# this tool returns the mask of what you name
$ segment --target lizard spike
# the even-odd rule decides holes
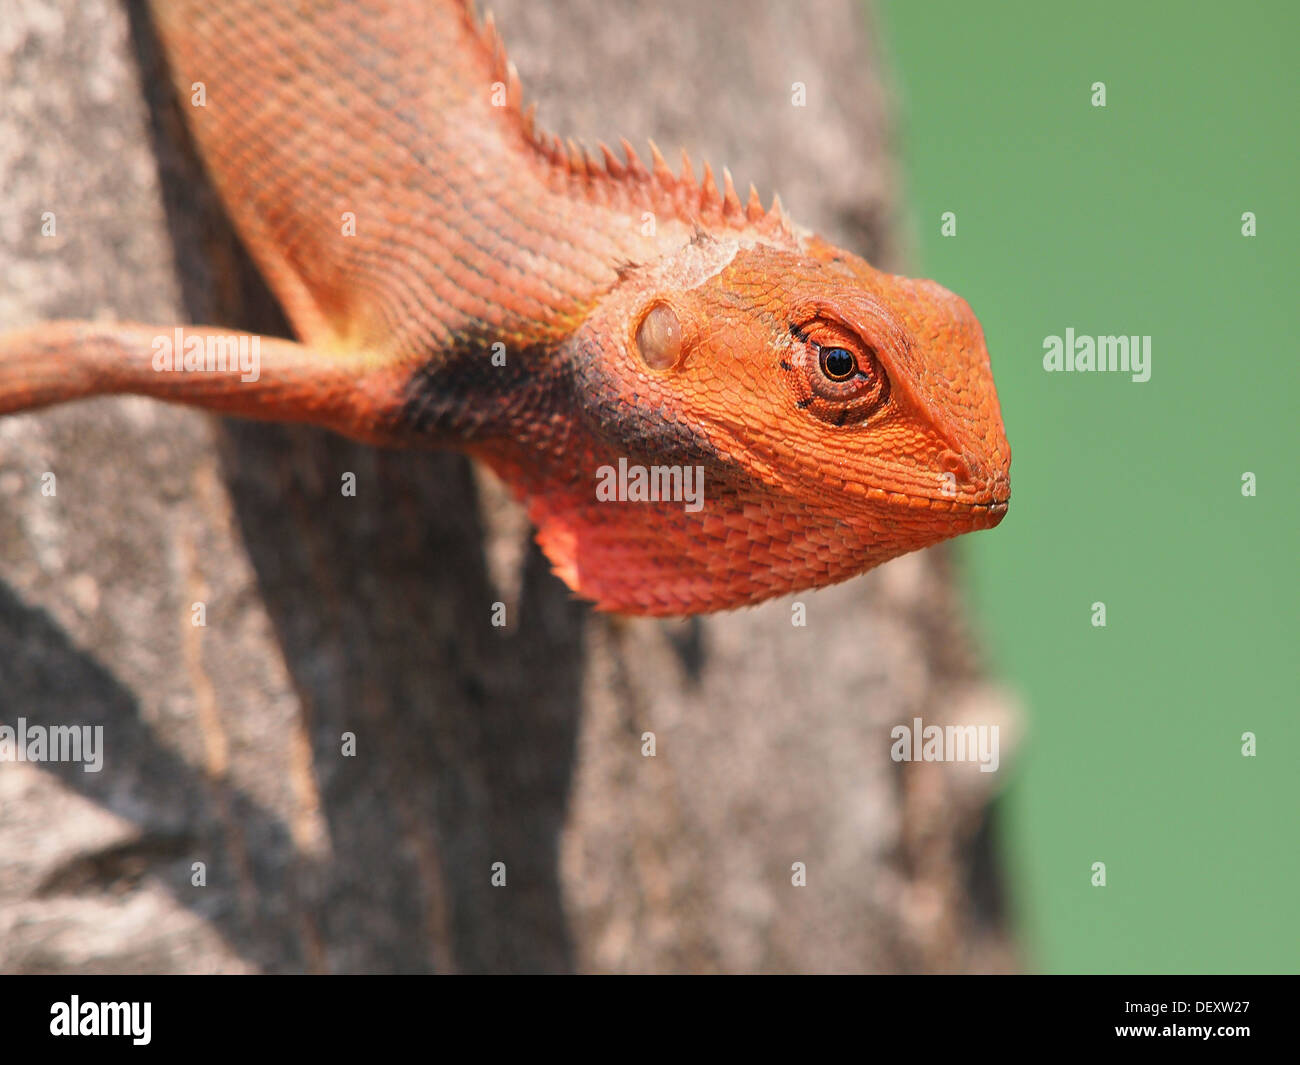
[[[649,173],[644,166],[631,143],[625,138],[620,138],[620,144],[624,151],[627,161],[627,170],[630,176],[637,180],[643,181],[649,177]]]
[[[692,192],[697,188],[694,168],[687,151],[684,146],[681,150],[681,166],[680,183],[688,192]]]
[[[566,158],[566,163],[570,172],[576,176],[582,177],[586,172],[586,166],[583,149],[574,139],[568,138],[566,144],[567,149]]]
[[[522,108],[522,101],[523,93],[521,81],[515,63],[505,58],[506,68],[506,74],[505,83],[507,87],[507,101],[510,106],[518,110]],[[502,57],[506,58],[503,50]]]
[[[723,170],[724,186],[724,214],[730,218],[739,218],[743,212],[743,208],[736,191],[731,173],[725,166]]]
[[[774,193],[772,203],[768,213],[777,222],[783,226],[786,224],[786,218],[782,204],[778,193]]]
[[[652,162],[653,174],[661,186],[667,189],[672,187],[676,182],[675,178],[658,147],[653,140],[649,140]]]
[[[702,210],[712,212],[720,208],[721,202],[715,178],[710,165],[706,162],[704,166],[703,178],[700,202]]]
[[[473,3],[467,0],[460,6],[466,26],[476,38],[491,68],[491,81],[503,83],[506,94],[506,110],[515,114],[523,137],[551,162],[556,162],[549,144],[549,135],[538,128],[536,122],[537,101],[530,101],[525,105],[522,83],[516,65],[509,59],[504,41],[497,28],[493,12],[487,9],[480,20]]]
[[[717,179],[707,163],[699,180],[687,151],[682,149],[680,177],[672,172],[656,142],[649,140],[649,169],[627,139],[619,138],[627,163],[601,142],[598,155],[571,139],[564,139],[538,127],[536,101],[524,102],[523,89],[516,66],[510,61],[492,11],[485,11],[481,22],[476,18],[472,2],[462,6],[467,22],[478,38],[495,80],[505,87],[507,112],[513,112],[522,135],[549,165],[551,186],[558,191],[582,186],[588,195],[602,202],[627,202],[632,189],[639,184],[650,197],[649,203],[687,219],[708,218],[735,223],[747,222],[781,231],[789,227],[778,201],[769,212],[764,210],[752,186],[749,204],[742,207],[729,173],[724,171],[723,192],[719,192]]]
[[[627,169],[614,152],[603,141],[598,145],[602,153],[607,174],[614,179],[620,179],[627,173]]]
[[[493,62],[494,70],[499,72],[501,61],[504,57],[504,51],[500,37],[496,28],[494,13],[490,10],[486,10],[482,23],[481,35]]]

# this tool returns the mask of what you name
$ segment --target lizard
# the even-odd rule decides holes
[[[729,173],[683,160],[676,174],[651,141],[648,167],[633,146],[587,148],[542,130],[490,14],[480,20],[470,0],[266,3],[261,0],[151,0],[150,12],[201,159],[235,228],[283,309],[297,340],[255,336],[256,373],[236,361],[160,362],[170,338],[208,352],[237,338],[228,328],[111,322],[46,322],[0,335],[0,415],[101,394],[137,393],[230,415],[314,424],[376,446],[454,448],[488,465],[524,501],[552,570],[579,596],[610,612],[664,616],[713,612],[842,581],[899,555],[999,523],[1008,510],[1010,454],[981,325],[967,302],[936,283],[889,274],[794,223],[774,195],[766,208],[752,184],[742,201]],[[596,484],[621,462],[649,471],[699,471],[701,505],[602,498]]]

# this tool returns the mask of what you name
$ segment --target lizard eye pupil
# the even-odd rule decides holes
[[[857,362],[853,354],[844,348],[836,347],[823,347],[820,352],[820,366],[824,375],[831,380],[839,382],[847,380],[857,372]]]

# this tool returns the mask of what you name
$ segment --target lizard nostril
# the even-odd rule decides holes
[[[953,474],[961,481],[970,481],[971,473],[968,463],[956,452],[945,450],[939,456],[940,465],[944,470]]]

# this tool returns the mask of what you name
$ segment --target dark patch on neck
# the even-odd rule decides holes
[[[497,331],[476,328],[459,333],[410,377],[394,421],[400,429],[426,437],[431,443],[448,444],[474,441],[508,433],[520,418],[554,409],[563,396],[562,363],[558,355],[559,341],[512,345]]]
[[[680,419],[670,417],[663,409],[648,405],[648,397],[620,392],[622,382],[601,370],[603,356],[599,348],[588,341],[575,352],[570,383],[577,401],[576,419],[596,443],[612,457],[622,457],[651,464],[704,465],[724,480],[732,480],[743,472],[735,461],[717,448],[703,430]]]
[[[486,445],[479,451],[513,455],[515,463],[532,468],[540,478],[586,480],[593,473],[583,466],[595,457],[604,462],[622,458],[651,465],[703,465],[715,489],[748,479],[739,462],[718,450],[701,430],[646,404],[644,397],[619,393],[619,384],[602,370],[605,355],[595,344],[560,340],[506,348],[504,365],[492,365],[493,345],[503,342],[500,332],[476,329],[461,333],[411,376],[393,420],[394,427],[434,446]]]

